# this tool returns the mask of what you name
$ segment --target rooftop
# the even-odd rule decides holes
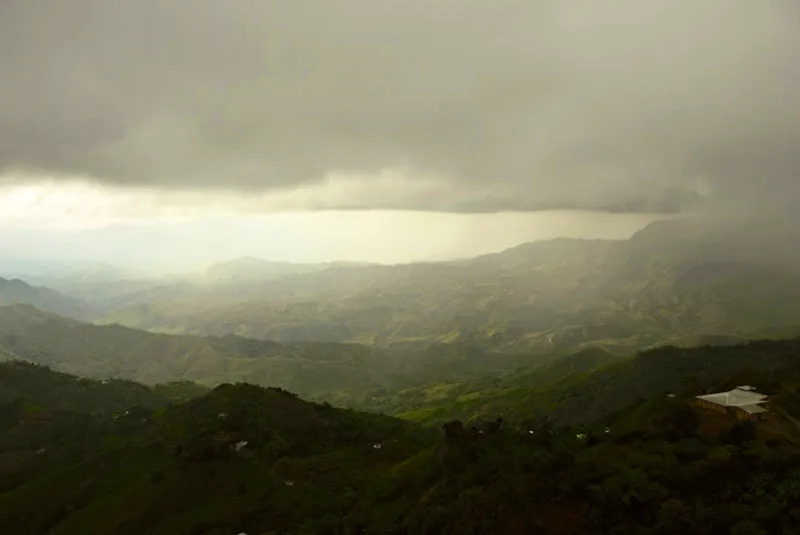
[[[758,404],[767,402],[767,396],[757,392],[751,387],[744,389],[740,387],[727,392],[696,396],[699,399],[724,406],[735,407],[757,406]]]
[[[756,414],[766,412],[768,410],[759,405],[753,404],[750,405],[743,405],[738,408],[740,408],[749,414]]]

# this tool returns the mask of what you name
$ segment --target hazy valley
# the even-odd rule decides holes
[[[0,535],[800,535],[800,105],[798,1],[670,0],[397,1],[1,0],[0,5]]]
[[[694,344],[705,340],[800,333],[800,260],[791,244],[796,243],[797,231],[782,227],[766,241],[764,235],[770,227],[747,224],[725,226],[715,222],[678,220],[654,223],[627,240],[560,240],[530,243],[495,254],[462,261],[387,266],[338,264],[296,265],[248,258],[211,266],[204,274],[158,279],[114,277],[113,271],[100,276],[76,273],[53,277],[37,277],[35,282],[62,294],[60,302],[49,303],[34,294],[50,290],[31,288],[29,297],[15,300],[68,316],[162,333],[222,336],[230,334],[285,343],[312,341],[356,343],[383,349],[419,350],[435,343],[461,342],[493,352],[534,352],[571,351],[596,346],[619,355],[663,343]]]
[[[241,533],[531,533],[605,533],[609,525],[630,533],[717,533],[719,528],[785,530],[800,523],[800,337],[800,279],[791,230],[766,242],[757,227],[721,227],[680,220],[655,223],[627,240],[559,240],[530,243],[495,254],[461,261],[399,265],[298,265],[247,258],[213,266],[204,273],[151,278],[119,273],[113,268],[36,276],[0,282],[0,365],[0,530],[33,534],[126,533],[234,535]],[[744,421],[698,407],[693,398],[702,392],[723,392],[741,385],[754,385],[769,396],[768,419]]]

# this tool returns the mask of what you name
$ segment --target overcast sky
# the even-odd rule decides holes
[[[569,226],[571,233],[597,234],[602,221],[626,221],[623,235],[653,215],[712,210],[734,212],[793,207],[800,199],[800,3],[795,0],[340,0],[114,0],[3,0],[0,4],[0,231],[6,244],[24,228],[51,235],[103,227],[113,230],[148,227],[153,233],[175,224],[206,226],[213,220],[222,237],[237,231],[232,221],[278,221],[256,215],[287,211],[298,212],[282,232],[303,251],[317,250],[319,242],[302,237],[309,224],[325,222],[317,231],[339,245],[333,256],[393,256],[374,254],[388,240],[421,244],[399,255],[415,259],[454,239],[449,231],[429,232],[436,225],[457,225],[467,237],[479,223],[496,232],[497,242],[524,241],[553,233],[563,212],[541,214],[543,210],[584,210]],[[189,238],[194,247],[221,247],[201,236]],[[322,217],[309,212],[323,209],[349,211]],[[254,249],[286,255],[261,244]],[[403,227],[397,217],[417,221]]]

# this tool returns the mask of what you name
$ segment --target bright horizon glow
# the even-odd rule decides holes
[[[0,258],[74,262],[105,262],[125,268],[173,271],[201,269],[210,264],[244,256],[295,262],[355,261],[390,263],[448,260],[495,252],[526,242],[560,237],[625,239],[657,217],[649,214],[616,214],[570,211],[531,212],[455,213],[390,210],[296,210],[286,200],[287,193],[245,195],[226,192],[188,192],[114,188],[78,181],[71,183],[42,182],[12,185],[0,188]],[[316,187],[316,198],[324,200],[326,187],[341,196],[341,181]]]

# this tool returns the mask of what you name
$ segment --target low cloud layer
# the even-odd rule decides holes
[[[5,0],[0,6],[0,164],[6,178],[37,174],[67,180],[77,176],[117,185],[157,187],[175,191],[216,189],[269,194],[295,208],[381,208],[456,211],[486,211],[582,208],[621,212],[675,212],[707,206],[738,208],[794,202],[799,197],[800,139],[800,5],[794,0],[608,0],[508,0],[374,1],[368,0],[271,2],[251,0]]]

